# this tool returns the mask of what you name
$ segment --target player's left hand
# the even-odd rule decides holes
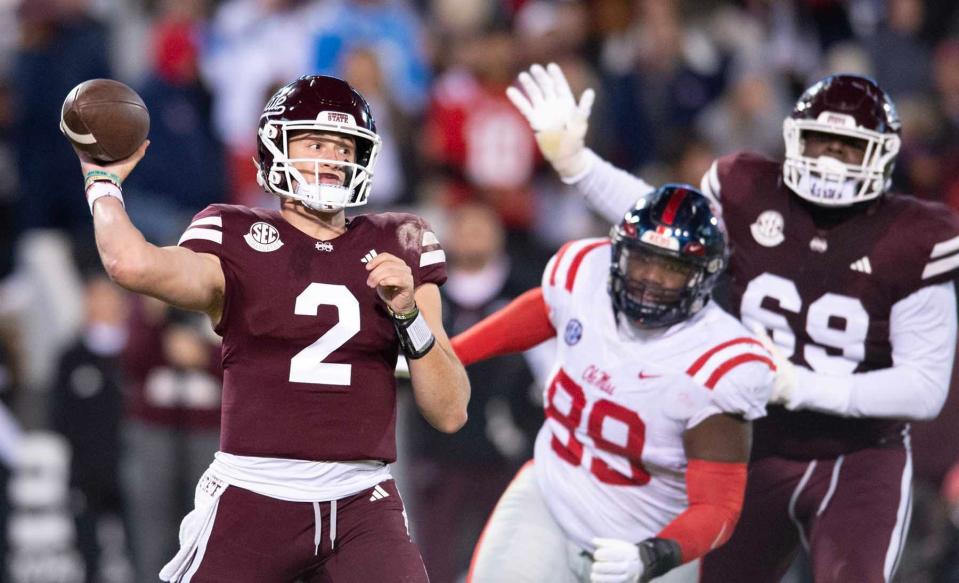
[[[772,357],[777,369],[775,374],[772,394],[769,400],[769,404],[778,404],[787,405],[795,391],[797,380],[795,366],[773,342],[762,325],[754,324],[751,329],[756,337]]]
[[[401,259],[391,254],[383,252],[374,257],[365,265],[368,272],[367,285],[376,289],[379,296],[390,308],[395,313],[408,313],[416,307],[414,296],[414,282],[411,268]]]
[[[596,547],[593,556],[594,561],[592,565],[590,576],[590,583],[636,583],[640,581],[644,571],[644,565],[640,557],[639,547],[635,544],[624,540],[609,538],[595,538],[591,541]]]

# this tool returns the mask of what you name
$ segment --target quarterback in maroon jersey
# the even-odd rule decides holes
[[[702,581],[732,582],[779,581],[802,545],[808,550],[816,582],[888,582],[893,575],[909,522],[912,467],[908,421],[935,418],[947,395],[956,341],[956,300],[954,281],[959,271],[959,216],[947,206],[889,192],[893,167],[900,145],[900,123],[893,103],[871,79],[853,75],[835,75],[808,87],[785,122],[786,160],[780,163],[752,153],[736,153],[716,160],[702,180],[702,189],[722,216],[731,246],[731,310],[776,352],[778,369],[767,418],[757,421],[743,514],[731,541],[703,559]],[[600,159],[583,144],[593,93],[587,89],[577,104],[559,67],[553,64],[519,75],[523,91],[511,87],[507,92],[535,130],[540,148],[566,183],[574,184],[610,221],[623,215],[637,195],[654,188]]]
[[[387,213],[346,218],[344,210],[367,202],[380,143],[367,101],[346,83],[333,77],[307,76],[282,87],[266,105],[258,129],[259,180],[264,189],[280,196],[280,211],[213,204],[196,215],[176,247],[159,248],[147,243],[125,214],[120,184],[146,152],[146,143],[130,159],[102,168],[81,157],[101,258],[111,277],[125,288],[208,314],[223,340],[222,358],[224,377],[220,450],[196,489],[195,508],[180,525],[180,553],[160,571],[163,581],[306,582],[428,581],[419,552],[409,535],[404,508],[387,465],[396,459],[394,370],[400,350],[409,360],[415,401],[426,419],[439,430],[452,433],[464,424],[470,385],[442,327],[438,286],[446,280],[444,253],[428,224],[415,215]]]

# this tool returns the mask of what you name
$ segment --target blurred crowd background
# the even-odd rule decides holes
[[[0,582],[150,582],[176,548],[177,523],[192,505],[192,487],[217,448],[219,391],[218,343],[205,320],[123,292],[105,278],[98,262],[77,159],[58,129],[60,106],[69,89],[88,78],[114,77],[138,89],[151,112],[150,150],[125,186],[128,211],[147,237],[157,244],[174,244],[192,215],[214,201],[277,207],[254,183],[255,131],[262,105],[276,88],[303,74],[333,74],[349,80],[371,103],[384,145],[367,211],[409,209],[430,219],[447,251],[450,280],[443,290],[447,330],[454,335],[537,283],[545,260],[566,239],[604,234],[607,229],[541,160],[527,123],[505,98],[504,90],[529,63],[560,63],[577,93],[588,86],[598,90],[587,143],[608,159],[657,183],[668,180],[697,183],[713,157],[746,147],[778,158],[783,151],[781,123],[804,86],[830,72],[854,72],[872,75],[895,99],[905,126],[894,189],[959,206],[959,2],[946,0],[0,0],[0,398],[7,407],[0,410]],[[397,480],[434,583],[460,582],[486,517],[515,471],[531,454],[532,437],[542,420],[538,382],[548,346],[534,353],[471,366],[473,393],[468,426],[451,437],[431,430],[403,397]],[[959,582],[959,402],[954,391],[938,421],[914,426],[915,504],[910,539],[897,582]],[[790,580],[806,581],[800,560]]]

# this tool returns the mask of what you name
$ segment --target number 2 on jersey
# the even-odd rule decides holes
[[[640,486],[649,482],[650,476],[641,463],[641,455],[645,440],[645,425],[637,413],[606,399],[599,399],[592,406],[586,424],[586,433],[598,450],[591,460],[590,470],[598,479],[607,484]],[[561,368],[553,379],[547,391],[547,404],[545,413],[548,419],[553,419],[567,430],[568,438],[565,444],[554,434],[551,441],[552,448],[559,457],[574,466],[579,466],[582,462],[584,446],[576,437],[576,431],[580,425],[586,405],[585,392]],[[626,444],[615,443],[603,435],[606,419],[618,421],[626,427]],[[600,451],[625,459],[629,468],[628,476],[613,467],[600,457]],[[558,398],[568,402],[565,414],[557,405]]]
[[[360,331],[360,313],[359,302],[346,286],[317,283],[312,283],[296,297],[294,312],[298,315],[317,316],[319,305],[332,305],[338,309],[338,322],[315,341],[299,352],[290,360],[289,382],[332,385],[351,385],[351,365],[342,363],[326,363],[322,361]]]

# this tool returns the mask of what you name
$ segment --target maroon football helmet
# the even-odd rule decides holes
[[[799,99],[791,115],[784,122],[784,134],[786,153],[783,174],[785,184],[799,196],[818,205],[836,207],[849,205],[877,198],[889,188],[895,160],[900,148],[900,122],[894,105],[886,93],[872,80],[861,76],[844,74],[826,77],[807,89]],[[827,155],[813,158],[804,155],[806,131],[838,135],[865,141],[865,152],[862,165],[847,164]]]
[[[365,204],[372,184],[373,170],[381,144],[368,102],[344,80],[327,76],[304,76],[278,90],[265,106],[258,127],[258,182],[266,191],[298,200],[309,208],[327,211]],[[290,134],[304,131],[336,133],[349,136],[356,141],[356,162],[314,158],[293,160],[288,157]],[[319,177],[321,164],[341,166],[345,170],[346,178],[344,185],[322,184]],[[307,180],[302,171],[294,167],[294,162],[304,166],[312,163],[314,176]]]

